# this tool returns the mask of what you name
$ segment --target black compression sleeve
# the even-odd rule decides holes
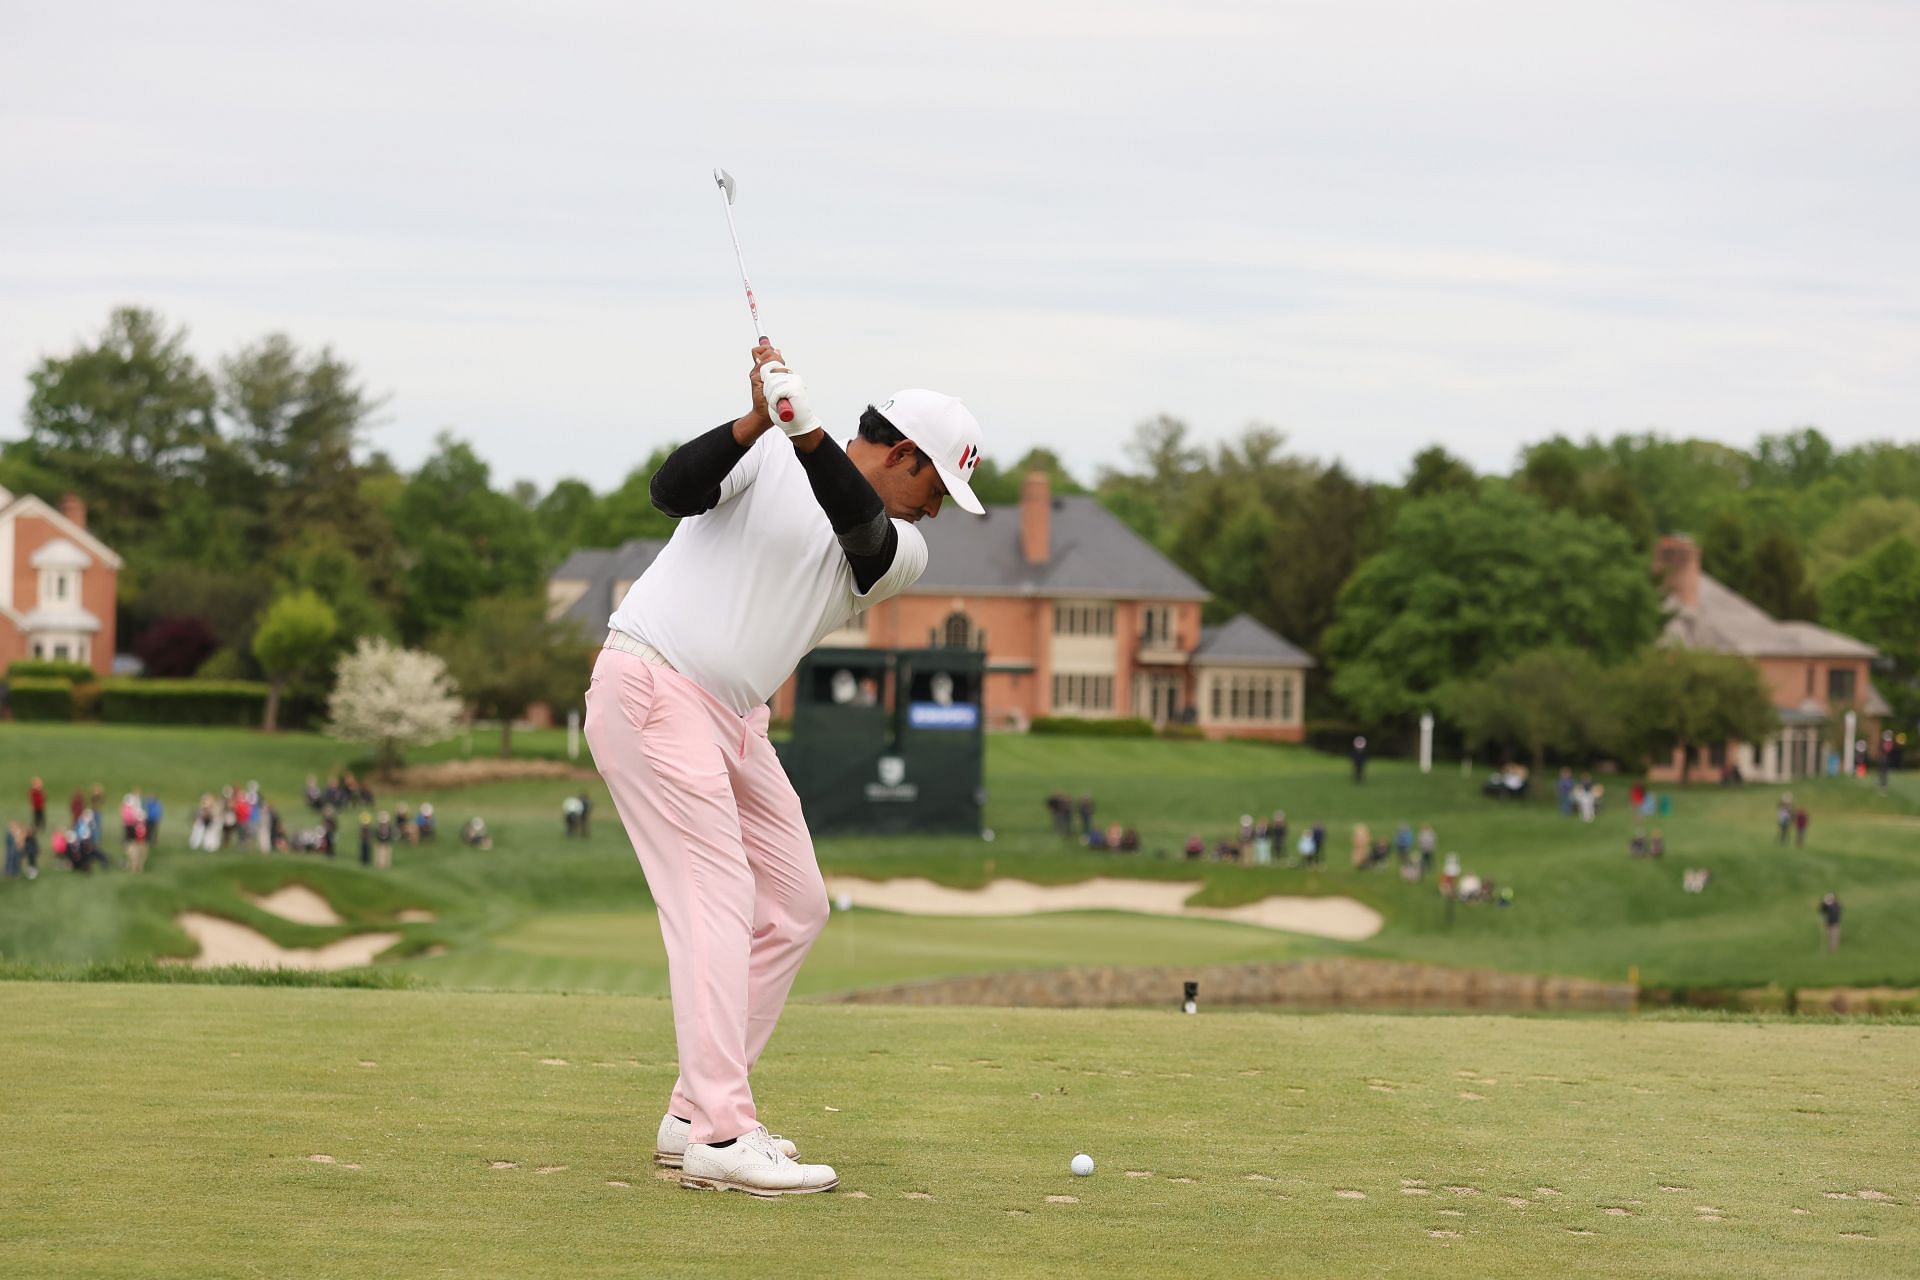
[[[665,514],[678,518],[701,514],[717,506],[720,499],[720,484],[747,452],[733,437],[733,422],[728,422],[682,445],[673,451],[651,478],[649,491],[652,504]]]
[[[898,535],[878,494],[836,442],[824,436],[812,452],[797,454],[816,498],[838,538],[851,567],[859,592],[867,592],[890,568],[898,545]]]

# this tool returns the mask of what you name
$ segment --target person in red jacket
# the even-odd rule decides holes
[[[31,779],[30,790],[30,805],[33,817],[33,828],[36,833],[44,832],[45,826],[46,793],[43,780],[36,776]]]

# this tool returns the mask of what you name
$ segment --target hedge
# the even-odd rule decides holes
[[[96,674],[88,664],[73,661],[35,660],[30,659],[13,661],[7,668],[7,678],[10,682],[23,679],[56,679],[71,682],[90,682],[96,679]]]
[[[261,722],[269,688],[264,683],[235,681],[204,681],[196,679],[121,679],[102,682],[99,718],[108,723],[256,726]]]
[[[1153,737],[1154,727],[1147,720],[1135,718],[1093,719],[1070,717],[1035,717],[1030,723],[1029,732],[1034,734],[1106,737]]]
[[[23,721],[70,721],[75,717],[73,687],[69,680],[31,676],[16,678],[10,676],[8,686],[8,703],[15,719]]]

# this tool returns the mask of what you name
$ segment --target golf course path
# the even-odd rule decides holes
[[[854,905],[905,914],[951,916],[1012,916],[1051,912],[1109,910],[1178,917],[1221,920],[1340,940],[1362,940],[1378,934],[1384,921],[1377,911],[1351,898],[1275,896],[1231,908],[1191,907],[1186,902],[1204,886],[1199,882],[1173,882],[1100,877],[1065,885],[1040,885],[1016,879],[997,879],[978,890],[955,889],[920,877],[880,881],[831,875],[826,883],[831,897],[848,897]]]
[[[200,954],[186,962],[196,969],[230,966],[311,970],[336,970],[364,965],[403,937],[400,933],[384,932],[361,934],[335,941],[320,948],[284,948],[253,929],[222,918],[195,912],[177,914],[175,921],[200,947]]]

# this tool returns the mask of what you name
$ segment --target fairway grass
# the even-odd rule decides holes
[[[1920,1027],[1649,1019],[1554,1019],[865,1008],[794,1005],[756,1077],[763,1117],[843,1177],[838,1193],[772,1202],[683,1190],[652,1175],[652,1129],[674,1074],[669,1006],[633,997],[0,983],[8,1104],[0,1113],[0,1259],[14,1276],[342,1276],[925,1275],[1892,1276],[1920,1271],[1920,1157],[1913,1142]],[[1072,1178],[1066,1163],[1083,1149],[1098,1163],[1093,1178]]]

